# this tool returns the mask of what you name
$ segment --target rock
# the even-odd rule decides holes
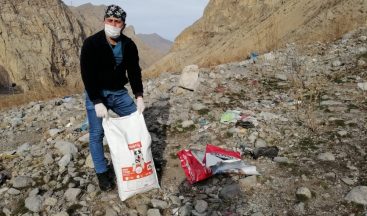
[[[57,135],[61,132],[62,132],[62,130],[54,128],[55,129],[50,129],[48,132],[51,137],[55,137]]]
[[[248,176],[250,177],[243,178],[239,180],[239,182],[240,186],[246,189],[249,189],[255,187],[257,183],[257,176]]]
[[[67,212],[63,211],[61,212],[60,212],[56,214],[52,215],[53,216],[69,216],[69,214]]]
[[[196,90],[196,89],[198,85],[199,69],[197,65],[187,65],[183,70],[180,78],[179,85],[180,86],[186,89],[192,90]]]
[[[279,163],[286,163],[284,164],[289,163],[290,163],[289,159],[286,157],[274,157],[273,161]]]
[[[187,128],[195,124],[194,123],[192,120],[187,120],[182,122],[182,126],[183,128]]]
[[[240,186],[237,184],[229,184],[231,185],[226,185],[220,190],[219,195],[220,198],[228,200],[231,199],[233,199],[238,196],[241,192]]]
[[[91,154],[89,153],[85,161],[85,166],[89,168],[94,169],[94,164]]]
[[[89,133],[88,133],[84,135],[79,138],[78,141],[84,144],[89,143]]]
[[[153,207],[156,208],[160,209],[164,209],[168,208],[168,203],[164,201],[156,199],[152,199],[151,202]]]
[[[288,80],[287,75],[283,74],[277,74],[276,73],[275,78],[279,80],[286,81]]]
[[[329,100],[325,100],[327,101],[323,101],[319,104],[322,106],[338,106],[342,105],[342,103],[337,101]]]
[[[28,143],[24,143],[24,144],[18,147],[16,151],[18,154],[22,154],[22,153],[30,150],[30,144]]]
[[[11,189],[7,190],[7,193],[11,195],[17,195],[21,193],[19,190],[13,188],[9,188]]]
[[[366,63],[367,62],[361,59],[359,59],[357,63],[358,66],[364,66]]]
[[[68,188],[64,194],[65,199],[68,201],[72,202],[77,201],[78,196],[81,192],[81,189],[77,188],[69,188],[69,190]]]
[[[341,131],[336,132],[341,136],[343,137],[347,135],[349,133],[347,131],[343,130]]]
[[[195,210],[199,213],[204,213],[208,208],[208,203],[206,201],[202,200],[197,200],[195,206]]]
[[[182,216],[190,216],[192,211],[192,206],[189,204],[185,204],[184,206],[180,207],[178,212],[179,214],[177,215]]]
[[[14,188],[23,188],[31,186],[33,182],[33,179],[31,177],[25,176],[18,176],[14,178],[12,182]]]
[[[196,111],[198,111],[203,110],[208,108],[203,104],[199,103],[196,103],[192,105],[192,109]]]
[[[296,196],[299,201],[303,202],[308,200],[312,198],[312,196],[311,192],[308,188],[304,187],[300,187],[302,188],[298,188],[296,192]]]
[[[302,202],[297,203],[294,207],[295,212],[296,212],[300,215],[304,215],[306,213],[305,210],[305,204]]]
[[[345,178],[341,178],[341,179],[345,184],[350,185],[354,185],[357,181],[354,179],[347,177],[343,177]]]
[[[57,199],[53,197],[49,197],[45,199],[44,204],[45,205],[49,206],[53,206],[57,204]]]
[[[256,213],[250,215],[253,216],[264,216],[264,214],[260,212],[256,212]]]
[[[336,60],[332,62],[332,66],[334,67],[338,67],[342,65],[341,61],[337,60]]]
[[[257,139],[255,143],[255,148],[264,147],[268,146],[267,145],[266,141],[262,139]]]
[[[335,157],[332,153],[328,152],[323,153],[319,154],[317,158],[322,161],[335,161]]]
[[[37,195],[38,196],[31,196],[25,199],[25,207],[31,211],[34,212],[40,212],[40,211],[42,207],[42,200],[41,196]]]
[[[56,148],[64,155],[70,154],[75,157],[78,152],[78,150],[76,146],[72,143],[60,140],[61,141],[56,141],[55,145],[55,149]]]
[[[105,216],[118,216],[117,212],[112,208],[108,207],[106,208],[105,209]]]
[[[71,154],[67,154],[63,156],[58,163],[59,167],[62,168],[67,166],[70,162],[72,157]]]
[[[365,83],[359,83],[357,84],[358,88],[364,91],[367,91],[367,82],[363,82]]]
[[[181,204],[181,199],[180,201],[179,197],[172,195],[169,197],[173,205],[180,206]]]
[[[360,204],[366,206],[367,206],[367,186],[358,186],[356,187],[355,187],[346,195],[344,199],[347,201],[354,202],[352,203]]]
[[[54,163],[54,160],[51,152],[48,152],[44,157],[43,164],[46,166],[51,164]]]
[[[363,42],[367,40],[367,36],[363,35],[359,37],[359,40]]]
[[[147,212],[147,216],[161,216],[159,209],[149,209]]]

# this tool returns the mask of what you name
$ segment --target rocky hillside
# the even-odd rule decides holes
[[[145,43],[154,48],[165,54],[168,53],[173,43],[170,41],[161,37],[161,36],[155,33],[151,34],[137,34],[138,37]]]
[[[89,27],[92,31],[87,35],[90,35],[103,29],[103,20],[104,12],[106,5],[100,5],[98,6],[89,3],[74,7],[70,6],[70,8],[82,24]],[[165,53],[161,51],[161,50],[151,46],[143,41],[139,36],[135,34],[134,26],[129,26],[124,30],[124,34],[131,38],[135,42],[137,46],[139,51],[140,61],[140,66],[144,69],[150,66],[158,60],[163,57]],[[128,14],[127,19],[128,23],[129,16]]]
[[[359,26],[366,25],[367,11],[367,0],[311,0],[307,1],[291,0],[266,0],[262,1],[254,0],[230,0],[226,1],[220,0],[211,0],[205,10],[203,17],[180,34],[176,39],[170,54],[145,71],[156,74],[165,71],[179,71],[187,64],[197,64],[201,66],[208,66],[231,61],[245,59],[253,52],[262,53],[292,42],[303,44],[318,41],[330,41]]]
[[[57,87],[66,87],[70,89],[81,87],[81,81],[79,73],[79,52],[82,42],[85,37],[85,27],[81,26],[78,21],[64,4],[59,0],[52,0],[44,1],[38,0],[30,1],[14,0],[2,0],[0,10],[0,88],[6,88],[14,82],[22,91],[39,91],[43,90],[52,91]]]
[[[272,215],[365,215],[367,211],[367,136],[366,132],[367,122],[367,29],[363,28],[347,34],[334,43],[324,43],[318,42],[305,46],[290,44],[285,47],[246,61],[223,64],[210,68],[187,67],[188,74],[164,73],[157,78],[144,82],[147,109],[144,114],[153,141],[152,148],[160,178],[161,190],[156,190],[136,196],[124,202],[119,201],[117,190],[106,193],[99,190],[88,150],[88,132],[83,125],[85,114],[82,95],[45,101],[33,102],[23,106],[2,111],[0,126],[0,198],[0,215],[158,215],[180,215],[235,216],[249,215],[253,216]],[[193,185],[187,183],[176,154],[181,149],[190,149],[204,150],[207,143],[242,152],[242,160],[257,167],[261,176],[227,175],[218,175]],[[231,110],[244,118],[224,122],[220,121],[226,112]],[[248,154],[249,149],[265,153],[256,160]],[[266,149],[276,147],[280,151],[269,159]]]

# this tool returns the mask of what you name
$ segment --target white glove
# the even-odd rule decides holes
[[[137,109],[141,115],[141,112],[142,114],[145,108],[144,101],[143,102],[143,97],[139,97],[136,99],[137,105]]]
[[[108,113],[107,109],[103,103],[99,103],[95,105],[95,109],[97,117],[102,118],[106,118],[108,117]]]

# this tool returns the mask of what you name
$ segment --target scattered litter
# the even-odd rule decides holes
[[[198,150],[180,150],[177,154],[181,162],[181,165],[185,173],[187,180],[192,184],[203,180],[208,178],[213,175],[227,173],[231,173],[247,175],[260,175],[256,170],[256,166],[248,165],[241,160],[241,156],[240,152],[223,149],[219,147],[213,145],[207,144],[205,152]]]
[[[273,159],[273,158],[278,156],[279,148],[275,146],[269,146],[267,147],[261,147],[254,149],[252,157],[255,159],[256,159],[262,156],[267,157]]]
[[[0,172],[0,186],[4,184],[7,179],[10,179],[10,175],[8,173],[4,172]]]
[[[249,128],[253,128],[255,127],[253,123],[249,121],[237,121],[236,125],[234,126],[238,127],[247,128],[245,129]]]
[[[279,150],[280,149],[276,146],[273,146],[261,147],[253,149],[243,144],[242,144],[239,146],[241,150],[243,155],[251,155],[255,160],[262,156],[267,157],[273,159],[278,156]]]
[[[222,114],[220,121],[222,123],[227,124],[232,123],[236,123],[239,118],[240,120],[240,113],[242,112],[235,110],[227,110],[226,112]]]

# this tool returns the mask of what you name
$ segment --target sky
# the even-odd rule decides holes
[[[156,33],[164,38],[172,41],[187,27],[191,25],[202,16],[205,8],[209,1],[210,0],[119,0],[121,1],[113,0],[63,0],[66,5],[78,6],[82,4],[89,3],[96,5],[105,4],[103,5],[115,4],[119,5],[126,11],[127,15],[126,21],[127,25],[133,25],[135,29],[135,33],[143,33],[145,34]]]

